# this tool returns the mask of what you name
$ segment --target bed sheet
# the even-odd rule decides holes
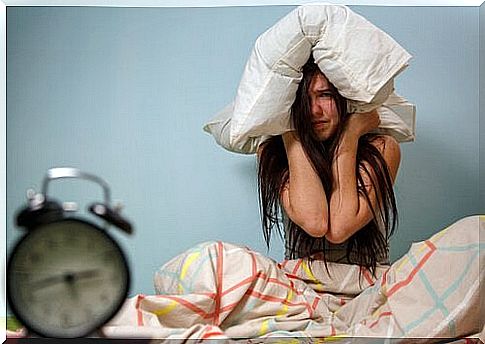
[[[485,216],[469,216],[454,223],[424,241],[413,243],[408,253],[390,266],[378,266],[375,276],[356,265],[328,263],[328,272],[321,261],[310,262],[305,259],[289,260],[278,263],[248,248],[222,242],[207,242],[196,246],[167,262],[155,274],[156,295],[137,295],[127,300],[121,311],[103,330],[106,337],[157,338],[173,341],[209,339],[241,340],[255,342],[298,338],[299,341],[337,341],[343,343],[361,343],[378,338],[395,338],[391,342],[416,342],[418,337],[427,343],[468,337],[465,341],[471,341],[484,327],[484,317],[480,307],[485,273]]]

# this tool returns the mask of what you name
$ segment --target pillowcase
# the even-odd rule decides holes
[[[312,54],[320,69],[341,94],[349,100],[348,107],[349,112],[365,112],[377,109],[382,120],[378,131],[392,135],[401,142],[414,140],[415,107],[403,98],[394,93],[394,78],[406,68],[411,55],[389,36],[362,17],[343,5],[312,4],[298,7],[280,20],[257,39],[242,76],[234,101],[222,110],[204,126],[204,130],[212,134],[218,144],[231,151],[248,154],[256,153],[259,144],[270,136],[282,134],[293,129],[290,120],[290,109],[295,99],[298,86],[302,78],[302,68]]]

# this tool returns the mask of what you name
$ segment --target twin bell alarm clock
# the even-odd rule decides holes
[[[132,225],[121,216],[119,209],[110,208],[110,191],[107,183],[98,177],[74,168],[53,168],[48,171],[44,179],[41,193],[35,193],[32,189],[28,193],[28,205],[19,211],[16,217],[16,224],[26,230],[24,234],[12,249],[7,265],[7,298],[11,311],[33,336],[68,338],[88,336],[94,333],[117,313],[127,297],[130,283],[130,273],[126,258],[121,248],[107,230],[110,225],[128,234],[132,234]],[[103,229],[90,219],[75,215],[75,206],[72,202],[62,204],[48,197],[48,184],[53,180],[63,178],[78,178],[98,183],[104,190],[104,202],[89,204],[89,214],[101,219],[105,225]]]

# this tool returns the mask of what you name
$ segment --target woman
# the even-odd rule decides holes
[[[400,150],[397,141],[390,136],[370,134],[380,124],[377,111],[357,114],[348,114],[346,101],[320,71],[311,57],[303,68],[303,78],[299,86],[294,104],[291,109],[291,117],[295,130],[269,139],[259,147],[259,183],[262,220],[265,237],[268,247],[273,228],[280,229],[280,219],[278,215],[282,209],[285,215],[286,259],[293,259],[303,257],[358,264],[369,269],[374,273],[377,263],[389,263],[388,240],[397,224],[397,211],[392,185],[396,177],[400,159]]]
[[[279,211],[287,214],[287,260],[279,263],[248,248],[218,241],[201,243],[170,260],[155,273],[155,296],[138,295],[128,300],[120,316],[103,329],[107,336],[117,335],[174,339],[316,337],[348,336],[361,337],[457,337],[477,333],[483,326],[479,312],[480,286],[485,274],[479,271],[479,262],[485,264],[484,255],[479,255],[478,231],[472,231],[479,225],[485,231],[485,221],[480,222],[478,217],[468,217],[457,222],[423,242],[413,244],[408,254],[389,266],[388,261],[388,240],[396,225],[397,213],[392,187],[400,162],[400,147],[392,137],[370,134],[380,124],[377,113],[346,114],[346,102],[311,60],[304,66],[303,75],[291,113],[295,131],[269,139],[259,149],[259,179],[264,232],[268,243],[274,227],[279,228]]]

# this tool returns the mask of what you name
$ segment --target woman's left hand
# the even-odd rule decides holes
[[[376,110],[371,111],[363,113],[357,113],[351,114],[346,124],[345,131],[359,137],[373,130],[377,129],[380,123],[380,119],[379,115]]]

